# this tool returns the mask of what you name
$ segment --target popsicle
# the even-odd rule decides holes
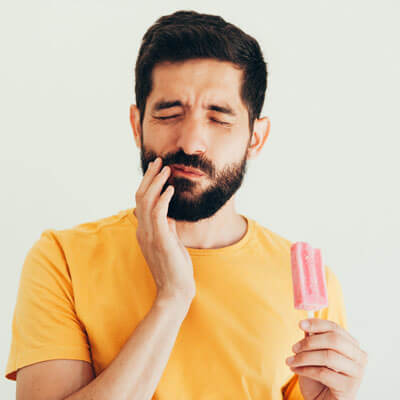
[[[291,247],[291,261],[292,277],[294,300],[294,305],[296,309],[308,310],[308,317],[312,319],[314,311],[324,308],[328,306],[328,296],[327,289],[324,266],[320,249],[313,249],[311,245],[305,242],[295,242]]]

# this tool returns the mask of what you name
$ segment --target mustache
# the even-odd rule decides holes
[[[213,168],[209,166],[210,165],[197,157],[189,157],[185,154],[184,156],[178,154],[174,156],[168,156],[163,159],[163,165],[168,165],[178,164],[184,166],[188,168],[194,168],[199,170],[204,173],[209,175],[213,173]],[[153,161],[158,157],[156,156],[149,161]]]

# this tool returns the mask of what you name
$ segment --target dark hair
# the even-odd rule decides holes
[[[231,62],[244,71],[240,93],[241,98],[248,110],[250,135],[252,132],[255,118],[259,118],[263,106],[267,82],[267,70],[259,44],[255,39],[234,25],[227,22],[219,16],[206,14],[201,14],[194,11],[177,11],[172,14],[160,17],[144,34],[135,67],[135,92],[137,106],[140,112],[140,122],[142,126],[145,111],[146,101],[152,89],[152,71],[155,65],[164,61],[175,62],[198,58],[211,58]]]

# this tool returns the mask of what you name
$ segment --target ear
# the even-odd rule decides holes
[[[133,104],[133,105],[130,106],[130,121],[132,128],[137,148],[141,148],[141,133],[140,118],[140,114],[139,110],[137,106]]]
[[[271,123],[269,117],[264,117],[260,119],[255,119],[254,123],[252,139],[248,149],[247,159],[251,159],[256,158],[262,149],[264,145],[269,134],[270,130]]]

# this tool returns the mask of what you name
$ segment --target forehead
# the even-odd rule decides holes
[[[152,72],[152,90],[148,98],[148,103],[151,107],[162,99],[179,99],[185,104],[193,105],[199,103],[200,105],[211,102],[216,103],[227,104],[238,112],[245,110],[240,97],[240,90],[243,71],[232,63],[210,59],[195,59],[177,63],[164,62],[155,66]]]

